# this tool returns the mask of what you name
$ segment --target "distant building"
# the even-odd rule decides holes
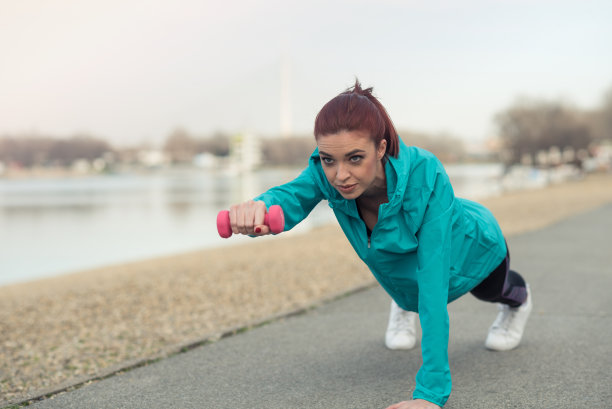
[[[199,168],[206,169],[216,169],[219,164],[219,158],[211,153],[209,152],[205,152],[199,154],[194,157],[193,161],[193,165]]]
[[[92,167],[90,162],[86,159],[77,159],[72,163],[71,167],[71,171],[77,174],[85,174],[90,173]]]
[[[473,141],[465,143],[465,152],[467,157],[473,160],[484,161],[498,161],[500,152],[502,150],[501,141],[499,138],[489,138],[483,141]]]
[[[236,135],[232,138],[230,148],[230,171],[238,173],[248,172],[260,166],[262,162],[261,144],[260,140],[255,134],[245,133]]]
[[[163,151],[151,149],[152,150],[147,150],[139,151],[137,155],[138,161],[140,164],[150,168],[154,168],[163,166],[167,165],[170,161],[169,157]]]

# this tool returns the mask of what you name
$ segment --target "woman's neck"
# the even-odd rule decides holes
[[[387,191],[386,176],[384,166],[381,161],[377,170],[377,174],[370,188],[363,193],[357,200],[360,207],[366,207],[368,208],[377,207],[384,203],[388,203]]]

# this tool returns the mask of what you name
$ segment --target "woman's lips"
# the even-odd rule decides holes
[[[357,184],[353,184],[349,185],[337,185],[338,190],[339,190],[343,193],[350,193],[356,188]]]

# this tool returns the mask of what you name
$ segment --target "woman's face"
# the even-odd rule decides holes
[[[382,140],[378,147],[368,133],[363,131],[342,131],[335,134],[324,135],[316,137],[323,170],[329,183],[346,199],[355,199],[365,193],[371,192],[377,188],[382,180],[384,183],[384,168],[382,162],[386,149],[386,141]]]

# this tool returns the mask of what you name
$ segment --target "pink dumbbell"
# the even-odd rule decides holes
[[[271,232],[276,234],[283,232],[285,223],[283,209],[278,205],[273,205],[268,209],[268,213],[265,215],[264,224],[268,226]],[[233,234],[230,223],[229,211],[224,210],[219,212],[217,218],[217,227],[219,235],[223,238],[228,238]]]

